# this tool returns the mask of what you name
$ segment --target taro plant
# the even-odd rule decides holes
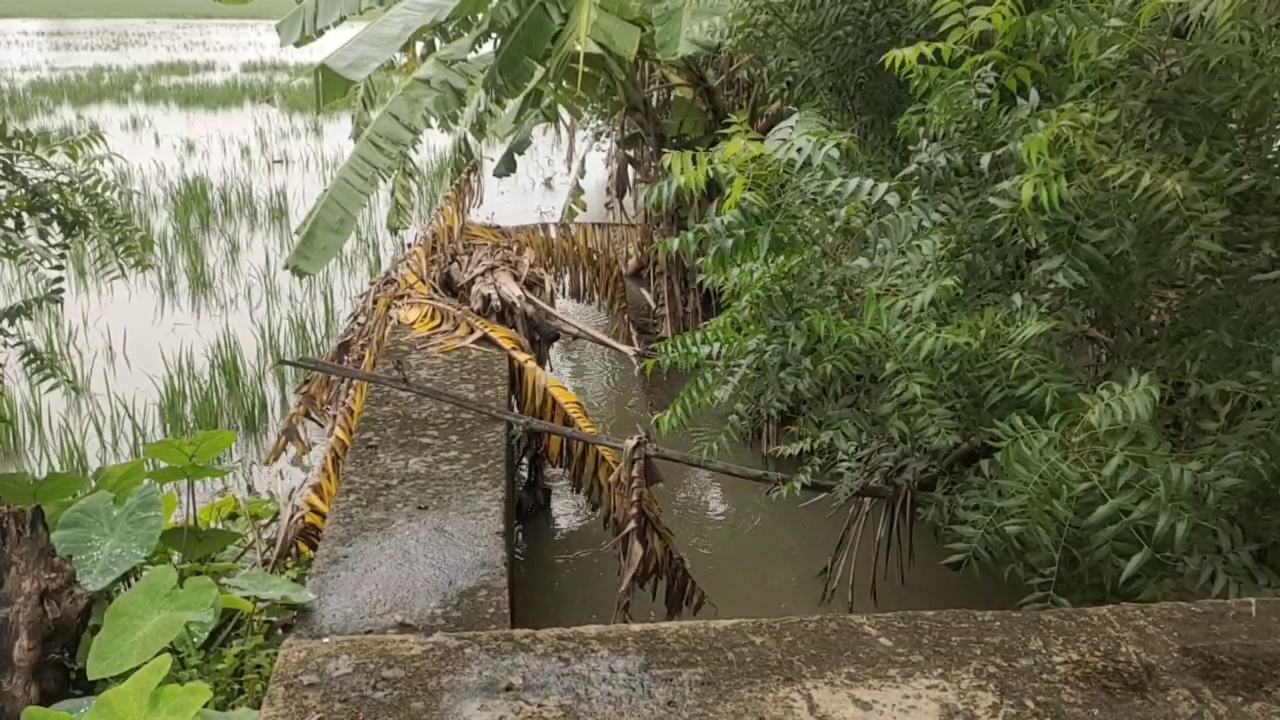
[[[70,557],[80,586],[93,597],[92,613],[75,662],[98,693],[44,707],[27,707],[23,720],[82,717],[88,720],[253,718],[265,688],[282,630],[290,624],[295,608],[314,597],[295,581],[299,568],[276,563],[269,528],[280,517],[276,501],[209,487],[210,481],[231,474],[232,468],[215,463],[236,443],[234,432],[205,431],[188,438],[171,438],[148,444],[143,458],[102,468],[88,476],[57,472],[38,479],[24,473],[0,474],[0,501],[16,509],[39,505],[52,530],[51,539],[59,555]]]

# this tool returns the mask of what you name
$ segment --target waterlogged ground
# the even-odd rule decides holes
[[[350,36],[342,29],[301,50],[278,48],[269,21],[0,20],[0,115],[49,126],[96,123],[125,162],[125,171],[156,237],[155,269],[126,283],[76,282],[63,315],[44,319],[37,328],[46,346],[72,363],[83,392],[42,397],[14,375],[17,425],[0,438],[0,463],[45,467],[97,464],[123,457],[147,440],[202,428],[227,427],[241,432],[242,481],[287,497],[303,484],[307,467],[261,468],[255,461],[289,400],[297,376],[272,367],[274,358],[320,354],[330,345],[354,298],[405,241],[384,229],[382,207],[370,208],[346,252],[318,278],[296,279],[280,269],[297,223],[351,146],[344,114],[315,114],[305,66]],[[832,517],[826,504],[768,501],[759,486],[693,469],[669,467],[658,497],[695,574],[717,604],[710,617],[772,616],[833,610],[818,604],[819,570],[839,532],[844,513]],[[550,519],[524,529],[516,585],[517,623],[535,627],[609,621],[617,567],[597,520],[566,488],[559,489]],[[569,340],[552,353],[553,369],[582,399],[603,431],[620,437],[634,432],[672,388],[645,386],[628,363],[594,345]],[[558,218],[566,189],[563,149],[548,136],[537,142],[516,176],[500,182],[487,177],[482,219],[508,224]],[[881,582],[878,609],[1008,606],[1014,595],[936,566],[944,554],[925,527],[916,532],[916,561],[905,586]],[[590,219],[603,196],[601,164],[589,162],[585,183]],[[661,441],[675,448],[690,449],[708,429]],[[854,601],[861,610],[874,609],[863,578]],[[604,322],[592,307],[572,307],[583,320]],[[23,286],[21,277],[2,277],[0,294]],[[740,452],[730,460],[755,464],[749,453]],[[425,163],[439,142],[423,147]]]

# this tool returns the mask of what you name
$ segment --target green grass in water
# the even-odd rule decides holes
[[[144,19],[165,18],[220,19],[279,19],[295,6],[292,0],[257,0],[243,4],[223,4],[210,0],[3,0],[0,4],[0,18],[38,18],[61,19],[86,18],[131,18]]]

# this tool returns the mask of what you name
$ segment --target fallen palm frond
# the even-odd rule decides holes
[[[627,620],[632,587],[652,588],[655,598],[659,582],[665,583],[666,613],[672,619],[687,609],[696,614],[706,601],[705,595],[689,574],[685,560],[675,548],[670,530],[664,524],[640,467],[622,462],[617,453],[597,443],[548,433],[543,444],[546,463],[566,471],[572,490],[584,497],[593,510],[601,512],[605,528],[614,534],[622,564],[623,585],[619,595],[619,617]],[[521,414],[589,436],[599,435],[578,398],[540,365],[537,358],[528,351],[528,344],[516,333],[446,301],[425,298],[400,309],[400,321],[412,326],[410,337],[425,340],[423,347],[444,353],[483,338],[508,355],[514,378],[517,409]]]
[[[615,536],[611,544],[617,550],[620,566],[620,579],[614,616],[615,620],[629,621],[634,587],[651,588],[652,596],[656,599],[658,584],[665,581],[665,606],[670,620],[674,618],[673,608],[679,610],[688,607],[695,616],[708,599],[689,573],[683,557],[674,550],[670,532],[662,522],[660,511],[649,488],[659,482],[658,471],[647,452],[648,440],[643,436],[635,436],[626,440],[619,465],[609,480],[611,496],[606,518]]]
[[[598,304],[605,310],[610,322],[608,334],[621,343],[636,343],[636,335],[630,321],[625,270],[628,261],[645,243],[645,227],[640,225],[612,223],[578,223],[566,224],[544,223],[507,227],[473,224],[466,226],[464,237],[474,242],[512,247],[523,253],[528,252],[532,263],[556,279],[555,284],[565,296],[577,302]]]
[[[305,427],[308,422],[326,429],[331,441],[317,472],[302,499],[302,513],[294,518],[289,531],[300,553],[314,552],[337,493],[343,467],[364,406],[367,390],[365,382],[312,372],[305,377],[295,394],[295,402],[265,457],[265,464],[274,464],[291,447],[298,456],[306,456],[312,449]],[[405,259],[376,279],[359,299],[334,347],[325,357],[329,363],[371,371],[375,368],[391,327],[393,305],[407,287],[405,266],[409,258],[407,254]],[[467,214],[480,197],[479,174],[473,166],[464,171],[459,181],[440,202],[431,225],[442,236],[456,236]]]

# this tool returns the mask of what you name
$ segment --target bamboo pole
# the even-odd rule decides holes
[[[548,433],[568,439],[610,448],[622,452],[624,442],[606,436],[587,433],[486,405],[452,393],[387,375],[367,372],[311,358],[301,358],[296,360],[278,359],[277,364],[309,371],[371,383],[418,395],[466,409],[491,418],[508,422],[524,429]],[[781,486],[793,480],[791,475],[702,458],[686,453],[650,444],[647,451],[650,456],[664,460],[775,487]],[[880,499],[894,498],[897,492],[891,487],[876,485],[856,489],[851,496]],[[827,481],[815,481],[804,488],[816,492],[832,492],[836,484]]]

